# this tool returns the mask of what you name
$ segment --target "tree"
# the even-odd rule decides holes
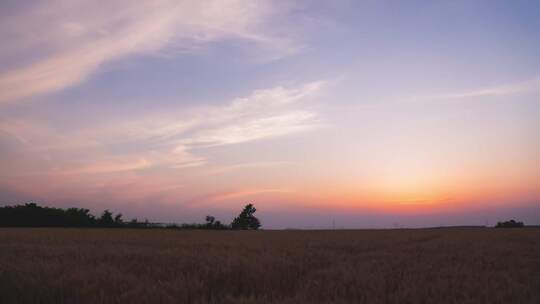
[[[88,209],[78,208],[70,208],[64,211],[66,220],[67,226],[83,226],[85,227],[90,226],[94,224],[95,220],[94,216],[90,214]]]
[[[251,204],[247,204],[244,208],[240,214],[237,217],[236,216],[231,224],[232,229],[251,230],[257,230],[261,225],[259,220],[253,215],[256,211],[256,208]]]
[[[222,224],[221,221],[217,220],[214,216],[209,215],[205,217],[206,223],[204,224],[193,224],[193,227],[190,229],[206,229],[221,230],[230,229],[227,226]],[[183,226],[187,229],[189,227]]]
[[[110,227],[114,226],[115,222],[113,218],[113,214],[109,210],[105,210],[102,214],[100,218],[98,220],[99,225],[102,226],[106,227]]]
[[[215,217],[213,216],[207,215],[205,219],[206,219],[206,225],[207,227],[211,227],[213,226],[215,221]]]
[[[122,226],[124,223],[122,219],[122,214],[120,213],[115,216],[114,221],[117,226]]]
[[[519,228],[524,227],[524,223],[523,222],[519,222],[512,219],[513,220],[502,222],[498,222],[496,226],[494,227],[499,228]]]

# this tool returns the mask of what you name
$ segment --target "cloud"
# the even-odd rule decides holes
[[[46,123],[16,119],[3,120],[0,124],[0,142],[9,143],[11,152],[10,157],[4,156],[0,161],[17,167],[17,175],[59,175],[74,174],[85,175],[114,173],[145,170],[153,168],[176,169],[187,169],[207,164],[209,160],[193,151],[212,147],[250,142],[307,131],[319,127],[321,123],[318,113],[306,102],[320,92],[325,82],[314,82],[292,87],[277,87],[255,91],[244,97],[234,99],[219,106],[199,107],[172,113],[147,113],[142,117],[130,117],[128,122],[117,120],[102,124],[98,127],[80,130],[60,130],[49,127]]]
[[[172,168],[183,168],[194,167],[206,164],[206,159],[191,152],[194,148],[205,148],[249,142],[292,134],[311,130],[322,125],[318,113],[305,107],[304,101],[318,94],[324,87],[326,82],[318,81],[294,87],[287,88],[280,86],[273,88],[261,90],[256,90],[248,96],[237,98],[221,106],[205,107],[191,109],[182,113],[163,115],[156,117],[149,115],[145,118],[120,126],[115,123],[90,136],[93,141],[100,141],[106,144],[124,142],[146,147],[152,153],[145,153],[145,159],[151,159],[153,163]]]
[[[35,5],[19,9],[13,16],[5,16],[0,23],[0,39],[5,42],[0,53],[0,65],[9,66],[7,70],[0,70],[0,103],[12,102],[38,94],[57,91],[84,81],[101,66],[111,61],[130,55],[175,52],[193,52],[209,43],[227,39],[241,39],[282,54],[293,53],[298,47],[290,37],[273,35],[269,22],[279,16],[279,7],[271,2],[241,0],[219,1],[175,1],[163,0],[129,1],[121,0],[101,2],[52,0],[42,1]]]
[[[198,133],[193,137],[186,139],[181,142],[182,146],[202,146],[207,147],[247,142],[263,138],[268,138],[308,130],[316,126],[315,122],[316,114],[309,112],[292,112],[284,114],[273,116],[254,119],[213,129],[204,130]]]
[[[144,168],[148,168],[151,164],[149,161],[143,158],[131,161],[127,161],[123,157],[115,159],[107,160],[103,160],[99,162],[87,164],[72,170],[64,171],[60,171],[61,174],[89,174],[112,173],[144,169]]]
[[[441,94],[422,96],[414,98],[412,100],[439,100],[462,99],[485,97],[491,97],[511,95],[517,94],[521,94],[533,92],[540,91],[540,78],[534,78],[526,81],[478,89],[469,91],[462,92]]]
[[[240,198],[251,197],[259,196],[259,195],[272,193],[275,194],[291,193],[295,192],[288,189],[274,188],[268,189],[244,189],[233,191],[224,192],[222,193],[212,194],[204,198],[204,200],[215,201],[222,201]]]
[[[324,80],[306,84],[296,88],[289,88],[279,87],[263,90],[257,90],[249,96],[233,100],[230,105],[221,107],[206,109],[196,116],[202,117],[195,131],[187,136],[177,140],[175,150],[186,152],[193,148],[210,147],[242,143],[306,131],[316,128],[321,125],[318,115],[315,111],[298,108],[295,104],[318,93],[325,85]]]
[[[282,161],[273,161],[269,162],[260,162],[240,163],[229,165],[217,167],[208,171],[208,174],[212,175],[215,174],[219,174],[226,173],[231,171],[249,169],[258,169],[260,168],[265,169],[273,167],[284,166],[290,166],[294,164],[292,162]]]

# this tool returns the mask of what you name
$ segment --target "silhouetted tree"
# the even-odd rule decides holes
[[[113,218],[113,213],[108,210],[104,210],[100,218],[98,220],[99,225],[102,226],[107,227],[111,227],[115,226],[115,222]]]
[[[261,226],[260,222],[254,215],[256,208],[251,204],[247,204],[244,208],[240,214],[235,218],[231,224],[232,229],[251,230],[257,230]]]
[[[28,203],[24,205],[8,206],[0,207],[0,226],[25,227],[86,227],[95,225],[95,218],[91,215],[87,209],[70,208],[66,210],[58,208],[43,207],[39,206],[35,203]]]
[[[205,219],[206,221],[206,226],[211,227],[213,226],[215,221],[215,217],[208,215],[207,215]]]
[[[94,216],[90,214],[88,209],[70,208],[65,211],[66,217],[67,215],[68,226],[84,226],[86,227],[91,226],[95,224],[95,220]]]
[[[124,224],[122,218],[122,214],[120,213],[116,215],[114,219],[114,222],[116,226],[122,226]]]
[[[181,227],[185,228],[192,229],[205,229],[222,230],[229,229],[229,227],[225,225],[224,225],[218,220],[216,220],[214,216],[207,215],[205,219],[206,223],[204,224],[198,224],[184,225]]]
[[[519,228],[524,227],[524,223],[522,222],[518,222],[512,219],[513,220],[502,222],[498,222],[495,227],[498,228]]]

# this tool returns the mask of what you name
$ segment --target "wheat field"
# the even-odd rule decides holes
[[[157,229],[90,229],[2,228],[0,232],[0,303],[540,303],[540,229],[441,228],[437,229],[303,231],[188,231]]]

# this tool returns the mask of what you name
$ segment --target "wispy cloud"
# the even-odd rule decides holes
[[[0,64],[11,67],[4,70],[0,69],[0,103],[13,102],[22,98],[58,90],[80,83],[106,63],[125,56],[137,54],[151,54],[183,51],[192,52],[209,43],[226,39],[238,39],[247,40],[264,48],[270,48],[279,53],[284,54],[294,52],[297,46],[289,37],[272,35],[268,23],[277,13],[278,8],[270,2],[257,2],[241,0],[221,1],[128,1],[120,0],[103,2],[50,0],[22,9],[13,16],[3,18],[0,22],[0,39],[5,42],[0,54]],[[18,62],[14,66],[7,62]]]
[[[233,199],[241,198],[252,197],[264,194],[272,193],[276,194],[277,193],[290,193],[294,192],[288,189],[274,188],[269,189],[245,189],[234,191],[225,192],[211,195],[205,198],[211,201],[223,201]]]
[[[304,102],[318,93],[324,87],[324,82],[315,82],[293,87],[278,87],[255,91],[248,96],[234,99],[219,106],[193,108],[184,112],[147,114],[139,119],[131,117],[129,123],[112,122],[97,128],[74,131],[67,130],[59,132],[42,123],[18,120],[7,120],[0,123],[0,132],[18,144],[14,149],[20,154],[24,152],[29,158],[50,159],[50,162],[41,162],[40,174],[102,174],[118,172],[142,170],[157,167],[172,169],[180,169],[200,166],[208,163],[206,158],[193,152],[194,148],[198,149],[249,142],[311,130],[321,125],[319,114]],[[111,149],[123,145],[140,147],[134,150]],[[36,171],[29,168],[24,172],[24,164],[20,164],[21,175]]]
[[[540,91],[540,78],[535,78],[525,81],[483,88],[461,92],[437,94],[414,97],[411,99],[416,101],[421,100],[443,100],[464,99],[484,97],[491,97],[512,95]]]
[[[273,167],[283,166],[287,165],[288,166],[293,165],[293,163],[285,161],[273,161],[269,162],[258,162],[240,163],[229,165],[217,167],[208,171],[208,174],[217,174],[226,173],[232,171],[240,170],[255,169],[265,169]]]
[[[132,160],[127,159],[123,158],[112,159],[108,160],[107,159],[94,163],[85,164],[77,168],[70,170],[60,170],[60,174],[89,174],[112,173],[137,170],[148,168],[151,164],[149,161],[143,158]],[[53,174],[54,172],[48,172]]]
[[[258,90],[246,97],[234,99],[229,106],[207,109],[197,117],[206,117],[199,121],[197,128],[187,136],[178,140],[175,149],[185,152],[195,147],[209,147],[247,142],[301,132],[321,126],[318,115],[315,111],[304,109],[295,104],[307,97],[311,97],[320,91],[326,82],[320,81],[306,84],[296,88],[288,88],[280,87],[264,90]]]
[[[316,126],[316,114],[311,112],[292,112],[279,115],[253,119],[246,122],[240,122],[233,124],[211,129],[207,129],[199,132],[194,136],[185,140],[181,141],[182,146],[202,146],[207,147],[239,143],[289,134],[298,132],[308,130]]]

